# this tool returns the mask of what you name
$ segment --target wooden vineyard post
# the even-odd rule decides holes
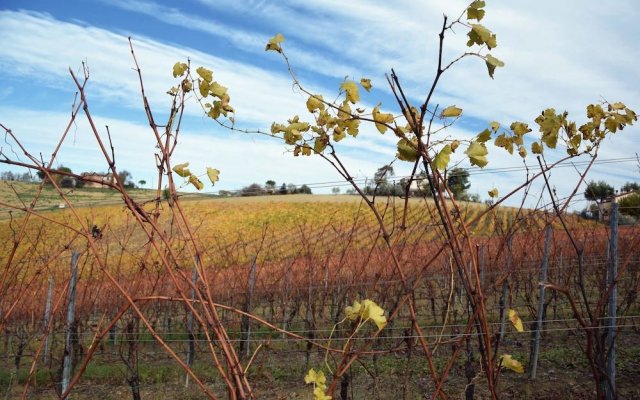
[[[73,252],[71,262],[71,279],[69,285],[69,289],[67,313],[67,321],[64,352],[63,363],[63,369],[61,387],[61,392],[64,393],[69,385],[72,368],[71,345],[71,339],[74,327],[75,313],[76,286],[77,282],[77,266],[80,253],[76,252]]]
[[[485,263],[486,245],[477,245],[477,252],[479,271],[480,283],[480,287],[484,287],[485,275]]]
[[[615,364],[616,358],[615,344],[617,319],[617,281],[618,259],[618,205],[614,198],[611,205],[610,216],[610,234],[608,267],[607,280],[607,287],[611,287],[610,295],[608,305],[608,316],[606,324],[607,334],[606,338],[607,360],[607,367],[608,385],[606,386],[605,395],[607,400],[612,400],[616,398],[616,368]]]
[[[47,296],[45,306],[45,313],[44,317],[43,326],[45,332],[48,332],[48,328],[51,316],[52,296],[54,284],[53,276],[49,276],[48,285]],[[49,347],[50,343],[49,338],[50,333],[47,333],[45,337],[44,352],[44,356],[43,360],[45,365],[49,362]]]
[[[188,344],[187,360],[187,364],[190,368],[192,366],[194,357],[195,349],[194,320],[193,312],[189,308],[187,315]],[[197,261],[195,267],[194,265],[192,280],[194,286],[191,290],[191,301],[195,300],[196,295],[195,288],[197,285],[198,278],[197,265],[199,265],[199,257],[195,256]],[[185,387],[188,387],[190,375],[187,373],[185,376]]]
[[[512,238],[511,234],[508,239],[508,249],[504,282],[503,280],[502,292],[499,303],[500,311],[500,341],[504,338],[506,327],[506,305],[509,294],[508,278],[511,271],[512,253]]]
[[[538,306],[538,316],[535,325],[533,343],[530,360],[530,379],[535,379],[537,371],[537,364],[539,353],[539,347],[544,315],[545,291],[545,285],[547,278],[547,274],[551,240],[551,224],[546,225],[545,235],[544,252],[541,270],[540,281],[539,301]]]
[[[245,305],[243,311],[247,313],[251,313],[253,306],[253,296],[256,283],[257,265],[257,257],[254,257],[249,276],[249,279]],[[249,318],[244,314],[241,319],[241,325],[240,330],[241,336],[239,353],[248,356],[250,355],[250,348],[249,344],[250,336],[250,323]]]
[[[288,266],[285,272],[284,280],[283,285],[283,293],[282,316],[282,329],[286,331],[289,327],[288,326],[288,304],[290,296],[290,292],[291,272],[292,261],[288,261]],[[284,332],[282,334],[282,339],[285,339],[286,336]]]

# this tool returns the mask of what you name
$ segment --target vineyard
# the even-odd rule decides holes
[[[430,342],[435,361],[444,365],[452,351],[467,354],[450,366],[450,392],[463,392],[468,382],[468,359],[477,362],[478,354],[467,345],[458,349],[469,320],[468,301],[442,242],[438,240],[434,206],[429,200],[408,201],[408,228],[397,234],[394,246],[417,309],[422,332],[413,331],[409,314],[397,306],[406,300],[407,292],[397,275],[374,223],[354,197],[294,196],[290,198],[216,199],[185,202],[185,213],[203,215],[195,231],[208,233],[200,236],[210,289],[219,307],[220,319],[241,356],[252,360],[248,376],[255,377],[257,398],[284,398],[300,389],[300,376],[313,365],[323,365],[331,345],[339,347],[349,338],[350,330],[337,325],[344,317],[344,309],[356,300],[373,299],[385,310],[400,310],[347,374],[354,398],[389,398],[394,382],[403,381],[403,397],[413,398],[412,393],[434,392],[435,386],[418,378],[426,372],[417,336]],[[85,369],[75,391],[79,399],[98,385],[114,385],[125,392],[131,375],[137,375],[143,392],[156,393],[158,385],[167,384],[168,397],[198,396],[194,386],[185,386],[185,374],[164,353],[153,337],[158,335],[214,387],[223,384],[208,370],[207,337],[193,322],[193,314],[183,305],[175,283],[148,252],[123,207],[104,206],[78,210],[83,218],[100,227],[101,235],[96,244],[109,263],[106,268],[141,308],[156,334],[152,335],[128,310],[129,306],[77,239],[60,228],[59,221],[72,221],[67,210],[50,211],[44,223],[32,224],[29,235],[37,238],[15,255],[5,279],[2,307],[5,317],[0,381],[7,392],[17,396],[35,364],[30,390],[38,398],[54,398],[64,354],[72,254],[78,254],[75,311],[70,350],[77,365]],[[498,207],[469,226],[474,231],[480,283],[487,300],[488,321],[502,341],[501,348],[528,366],[537,315],[541,265],[544,258],[545,214]],[[569,396],[590,395],[580,383],[588,368],[579,351],[582,336],[569,300],[555,292],[545,296],[540,373],[548,380],[551,373],[577,382],[564,392]],[[622,397],[638,395],[633,382],[637,366],[638,305],[636,297],[640,264],[637,227],[620,229],[619,258],[627,276],[619,281],[618,339],[623,345],[619,373],[625,377],[620,387]],[[609,232],[604,226],[573,220],[576,236],[588,250],[584,255],[587,296],[593,303],[599,299],[607,263]],[[578,264],[565,233],[554,228],[548,255],[548,282],[562,283],[574,276]],[[183,292],[188,293],[197,278],[179,235],[171,245],[177,255],[176,273]],[[516,374],[503,373],[500,386],[517,398],[525,389],[537,397],[551,396],[551,387],[530,387]],[[12,238],[23,221],[18,217],[2,223],[3,264],[11,253]],[[516,310],[525,324],[524,334],[515,330],[506,318],[507,310]],[[486,206],[469,203],[463,217],[471,222]],[[403,202],[388,210],[399,227]],[[171,221],[164,221],[165,229],[171,230]]]
[[[640,228],[635,218],[621,213],[635,210],[633,205],[620,208],[614,191],[598,196],[584,189],[586,178],[602,149],[638,120],[635,112],[623,103],[604,100],[588,105],[581,121],[549,106],[529,122],[499,122],[472,114],[462,130],[452,128],[465,116],[462,107],[441,104],[440,78],[464,58],[480,60],[491,79],[506,64],[496,57],[497,35],[479,22],[485,17],[485,1],[472,1],[455,20],[445,16],[439,29],[433,79],[420,99],[392,68],[381,81],[344,79],[323,95],[310,90],[297,74],[281,32],[266,41],[265,54],[277,58],[305,114],[271,122],[270,128],[247,128],[236,116],[229,89],[215,78],[224,77],[186,56],[165,72],[174,79],[162,92],[169,109],[156,113],[134,40],[128,37],[131,64],[153,156],[153,190],[134,190],[108,124],[103,129],[91,109],[90,70],[86,62],[68,73],[75,95],[67,122],[49,155],[30,147],[32,138],[0,122],[5,142],[0,149],[0,165],[21,170],[10,174],[36,183],[1,183],[0,207],[0,397],[27,399],[296,399],[333,400],[376,399],[640,398],[640,305]],[[225,171],[173,157],[196,116],[220,130],[274,141],[302,163],[312,157],[338,176],[350,195],[273,194],[249,198],[202,193],[206,185],[217,185]],[[361,152],[369,158],[368,142],[347,145],[366,135],[383,135],[395,155],[369,180],[357,176],[347,154]],[[76,174],[61,164],[62,149],[74,145],[78,133],[89,137],[107,174]],[[492,187],[485,202],[467,192],[469,172],[501,164],[507,156],[523,166],[499,168],[493,171],[520,176],[509,187]],[[459,30],[466,32],[466,50],[453,59],[443,43]],[[574,211],[581,196],[596,202],[598,221],[581,219]],[[385,82],[393,113],[377,97],[378,82]],[[389,178],[398,163],[410,173],[390,185]],[[256,155],[244,154],[244,144],[231,152],[243,163]]]

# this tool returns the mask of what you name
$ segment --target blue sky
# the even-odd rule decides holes
[[[100,128],[108,124],[115,144],[117,165],[132,172],[134,180],[155,180],[154,140],[145,119],[126,37],[132,36],[151,104],[158,116],[170,107],[166,90],[172,86],[171,65],[188,58],[213,70],[215,79],[228,87],[238,127],[267,130],[273,121],[282,122],[296,114],[309,118],[304,105],[306,98],[293,90],[281,58],[263,48],[269,38],[280,31],[286,38],[284,46],[304,86],[331,99],[344,77],[371,79],[375,89],[362,97],[366,107],[382,102],[384,110],[398,114],[383,75],[394,67],[412,101],[422,101],[433,75],[439,28],[443,13],[455,18],[467,7],[464,1],[273,1],[241,1],[189,0],[180,2],[101,0],[67,1],[3,1],[0,7],[0,122],[11,128],[32,152],[48,158],[68,119],[75,89],[67,68],[78,71],[82,61],[87,61],[91,74],[87,100]],[[633,1],[587,2],[518,1],[488,1],[484,24],[498,34],[498,47],[491,52],[506,63],[491,81],[482,62],[476,58],[463,61],[445,75],[435,100],[443,106],[454,104],[464,109],[463,117],[446,133],[468,139],[494,120],[506,125],[517,119],[529,123],[547,106],[566,111],[579,122],[584,121],[585,105],[602,100],[621,101],[640,111],[640,78],[637,65],[640,58],[638,8]],[[292,157],[283,143],[270,138],[227,132],[203,116],[197,107],[190,107],[174,162],[190,161],[194,172],[204,172],[206,165],[221,169],[220,183],[206,190],[238,189],[253,182],[264,183],[267,179],[296,184],[339,181],[340,177],[321,158]],[[389,134],[383,136],[372,127],[363,129],[356,140],[343,140],[337,147],[350,171],[359,178],[371,177],[377,168],[393,160],[395,139]],[[85,122],[78,120],[57,160],[77,171],[107,171]],[[503,194],[524,178],[524,172],[473,173],[471,190],[486,198],[486,191],[497,186]],[[599,156],[603,159],[632,158],[640,149],[637,143],[638,128],[632,127],[605,142]],[[591,179],[605,179],[617,187],[639,177],[637,162],[628,161],[597,165]],[[466,30],[460,27],[446,39],[445,58],[450,60],[465,51]],[[551,176],[560,196],[570,192],[576,176],[573,168],[562,168]],[[522,161],[497,149],[489,149],[495,155],[487,168],[522,167]],[[407,174],[411,166],[396,162],[396,174]]]

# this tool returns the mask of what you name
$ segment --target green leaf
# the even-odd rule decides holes
[[[345,81],[340,85],[340,89],[345,91],[346,93],[346,99],[352,103],[354,104],[360,100],[359,92],[358,87],[356,83],[352,81]]]
[[[176,173],[180,176],[183,177],[187,177],[191,175],[191,173],[187,167],[189,166],[189,162],[185,162],[185,163],[175,165],[172,169]]]
[[[279,32],[278,34],[271,38],[268,42],[265,48],[265,51],[275,51],[279,53],[282,53],[282,49],[280,45],[285,39],[283,35]]]
[[[450,156],[452,152],[451,146],[447,143],[434,158],[433,161],[434,167],[439,170],[443,170],[446,169],[450,161]]]
[[[493,79],[494,74],[496,67],[504,67],[504,62],[503,62],[489,54],[488,53],[485,57],[486,64],[488,69],[488,72],[491,78]]]
[[[218,169],[210,168],[212,167],[207,167],[207,175],[209,179],[213,186],[219,179],[219,176],[220,172]]]
[[[178,62],[174,64],[173,69],[173,77],[175,78],[184,74],[188,67],[189,66],[185,63]]]
[[[447,107],[441,112],[440,116],[441,118],[454,117],[459,117],[461,114],[463,110],[454,105],[452,106]]]
[[[473,141],[465,152],[469,157],[471,164],[478,166],[482,168],[487,165],[488,161],[486,157],[488,153],[488,151],[484,143],[481,143],[477,141]]]
[[[197,74],[204,80],[208,83],[212,82],[213,78],[212,71],[203,67],[198,67],[196,70]]]
[[[401,139],[397,144],[397,153],[396,155],[400,160],[405,161],[413,162],[417,160],[418,156],[417,151],[411,143],[404,139]],[[414,145],[418,145],[415,142]]]
[[[362,87],[369,93],[372,87],[371,80],[367,78],[362,78],[360,81]]]

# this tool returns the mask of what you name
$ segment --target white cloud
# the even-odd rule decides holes
[[[308,71],[341,78],[346,74],[371,76],[376,88],[385,88],[383,73],[394,66],[411,98],[423,99],[433,74],[442,12],[455,17],[467,2],[432,1],[420,2],[406,0],[377,4],[361,2],[234,2],[230,4],[201,0],[215,11],[220,7],[249,21],[260,21],[259,26],[193,16],[179,6],[161,8],[150,2],[118,6],[202,33],[224,38],[242,52],[255,52],[256,58],[241,62],[236,58],[216,57],[201,51],[131,32],[117,33],[84,24],[63,22],[41,13],[0,11],[0,35],[4,36],[0,54],[0,66],[7,75],[37,83],[39,92],[52,89],[72,91],[67,69],[86,59],[91,69],[90,105],[117,130],[127,133],[120,159],[147,176],[136,154],[148,144],[137,79],[132,67],[126,36],[131,33],[144,76],[148,96],[155,110],[167,109],[169,98],[163,93],[174,83],[170,75],[173,62],[186,59],[212,68],[217,80],[228,86],[240,125],[267,128],[271,121],[283,121],[295,114],[306,114],[303,96],[293,92],[284,67],[276,73],[264,65],[263,39],[282,27],[292,63],[309,79],[314,92],[328,93],[323,87],[336,85]],[[637,111],[640,107],[639,78],[635,72],[637,7],[630,1],[616,1],[616,6],[603,7],[599,4],[520,2],[488,3],[486,25],[497,33],[499,46],[493,53],[507,63],[491,81],[487,76],[483,61],[474,59],[465,60],[444,75],[441,89],[434,100],[442,105],[456,104],[466,110],[464,115],[486,121],[497,120],[504,125],[516,119],[530,122],[545,106],[566,109],[581,122],[586,104],[598,101],[601,95],[612,101],[622,100]],[[280,176],[285,180],[302,183],[336,179],[319,160],[292,159],[277,142],[264,142],[261,137],[230,136],[214,127],[196,108],[188,109],[190,117],[177,155],[204,165],[209,162],[221,168],[231,187]],[[369,174],[393,157],[395,138],[390,134],[381,137],[372,129],[340,144],[353,170]],[[623,131],[604,145],[600,158],[629,157],[637,150],[636,128]],[[493,186],[508,187],[523,179],[521,174],[472,174],[472,189],[483,195]],[[630,164],[597,166],[593,178],[616,176],[621,182],[630,179]],[[567,168],[556,171],[551,177],[561,196],[569,191],[576,175]],[[466,32],[459,26],[444,52],[447,60],[465,50]],[[13,118],[15,127],[45,141],[41,133],[28,127],[39,111],[22,120]],[[491,166],[512,166],[520,163],[497,148]],[[450,133],[470,137],[470,131],[459,128]],[[80,161],[87,150],[83,148],[73,155]],[[0,95],[3,104],[13,94]],[[394,110],[387,98],[385,107]],[[410,167],[398,167],[399,174]]]

